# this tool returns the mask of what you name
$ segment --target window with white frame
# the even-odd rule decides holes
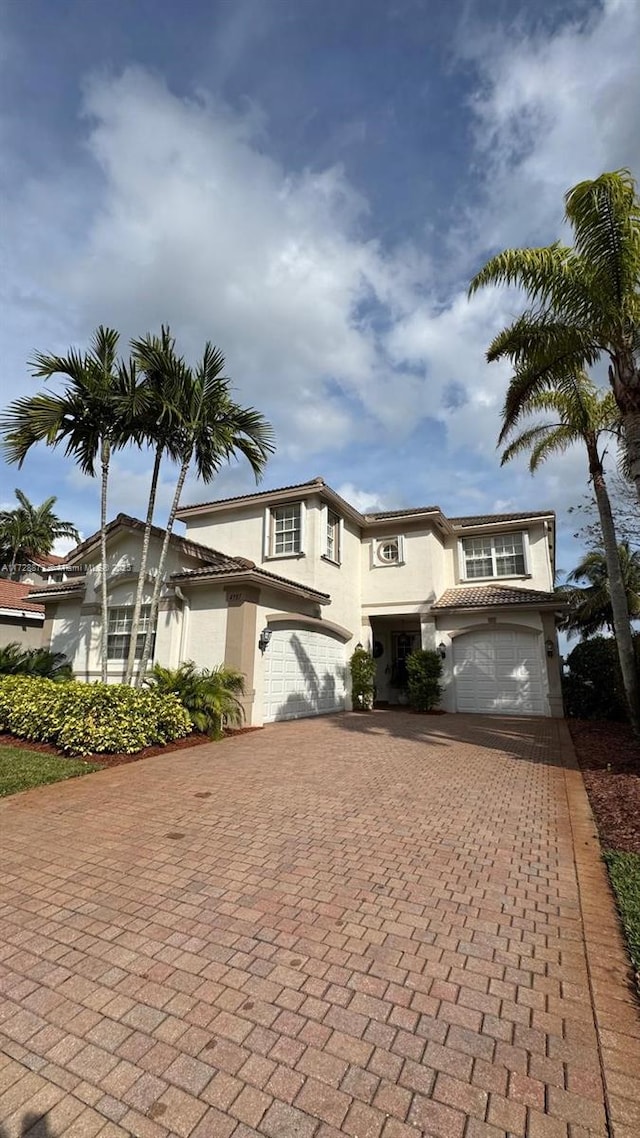
[[[404,540],[401,535],[375,539],[373,543],[373,566],[391,566],[403,564],[405,559],[404,554]]]
[[[327,510],[326,517],[326,547],[325,556],[329,559],[335,562],[340,562],[340,519],[338,515],[331,510]]]
[[[522,532],[462,538],[462,577],[468,579],[516,576],[526,574],[525,540]]]
[[[128,656],[131,637],[133,610],[133,605],[108,607],[107,659],[111,660],[126,660]],[[147,604],[142,606],[138,631],[136,649],[136,659],[140,659],[143,653],[144,643],[149,624],[151,606]],[[155,633],[152,639],[152,656],[155,645]]]
[[[301,503],[295,503],[290,505],[275,507],[271,511],[271,529],[270,556],[278,556],[293,555],[301,552]]]

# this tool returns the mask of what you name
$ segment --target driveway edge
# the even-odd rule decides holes
[[[573,843],[590,987],[601,1062],[609,1129],[614,1138],[637,1138],[640,1128],[640,1009],[631,966],[613,892],[603,858],[599,836],[567,723],[558,720],[560,754],[563,764]]]

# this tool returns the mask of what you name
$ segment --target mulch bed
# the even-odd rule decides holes
[[[100,753],[82,756],[83,761],[90,763],[97,763],[107,768],[130,763],[145,759],[191,748],[212,742],[207,735],[195,731],[191,734],[162,746],[150,746],[132,754],[110,754]],[[0,733],[0,744],[42,753],[52,754],[62,758],[71,758],[51,744],[30,741],[16,737],[7,733]],[[261,729],[252,727],[232,730],[225,733],[225,738],[231,738]]]
[[[602,845],[606,849],[640,854],[640,742],[634,738],[629,726],[622,723],[568,719],[568,723],[591,805],[599,829]]]

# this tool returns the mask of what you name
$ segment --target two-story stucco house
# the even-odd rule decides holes
[[[370,647],[376,659],[376,693],[379,703],[401,703],[403,660],[416,646],[437,649],[443,657],[446,710],[478,713],[562,715],[560,676],[555,626],[559,605],[553,591],[555,520],[553,512],[447,518],[438,506],[362,514],[318,478],[303,484],[180,508],[177,516],[187,526],[184,536],[172,536],[155,642],[154,658],[171,667],[188,658],[205,667],[224,661],[245,673],[247,722],[252,725],[340,710],[348,706],[348,660],[357,643]],[[97,534],[76,548],[50,584],[34,589],[30,598],[46,605],[45,642],[68,655],[79,678],[97,679],[100,671],[99,538]],[[109,677],[121,680],[127,653],[143,523],[121,514],[109,526]],[[163,530],[153,530],[146,600],[150,599]]]

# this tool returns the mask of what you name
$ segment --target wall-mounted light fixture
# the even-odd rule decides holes
[[[545,645],[546,653],[547,657],[551,658],[554,656],[555,648],[554,643],[552,639],[548,639],[545,641]]]
[[[261,632],[259,637],[258,644],[259,650],[264,653],[271,639],[273,630],[266,626]]]
[[[438,646],[438,652],[441,658],[444,659],[446,658],[446,647],[445,642],[441,641]]]

